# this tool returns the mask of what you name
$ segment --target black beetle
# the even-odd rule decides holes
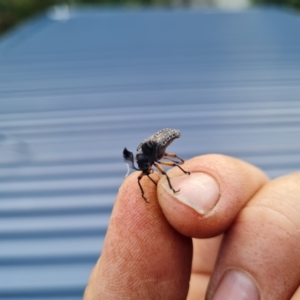
[[[134,162],[134,158],[133,153],[129,151],[125,148],[123,151],[123,156],[126,163],[133,169],[142,171],[138,178],[138,183],[143,197],[146,202],[148,202],[144,195],[144,191],[141,185],[140,180],[144,175],[148,176],[155,185],[157,183],[149,176],[153,171],[152,166],[154,165],[162,174],[166,176],[170,189],[172,189],[174,193],[177,192],[172,186],[169,177],[164,170],[160,165],[172,166],[176,166],[182,170],[186,175],[191,173],[186,171],[179,165],[184,163],[184,160],[179,157],[175,154],[171,153],[165,153],[166,149],[173,141],[175,139],[180,137],[180,131],[175,129],[165,128],[152,135],[146,139],[139,145],[137,149],[137,153],[135,159],[139,168],[135,168]],[[161,158],[169,160],[170,161],[160,161]]]

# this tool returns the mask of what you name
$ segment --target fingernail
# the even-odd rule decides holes
[[[192,208],[201,214],[204,214],[215,206],[219,199],[220,195],[219,185],[218,184],[213,177],[205,173],[199,172],[195,173],[191,173],[190,175],[184,175],[172,178],[171,179],[171,183],[174,189],[179,191],[175,193],[171,190],[166,179],[162,182],[165,191],[181,202],[188,206]]]
[[[259,300],[260,298],[258,290],[255,284],[251,278],[243,272],[239,271],[227,271],[224,275],[212,299],[215,300],[224,300],[228,299],[233,300]]]

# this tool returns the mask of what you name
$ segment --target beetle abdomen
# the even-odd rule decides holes
[[[180,137],[180,131],[175,129],[167,128],[161,130],[147,138],[138,146],[137,151],[141,150],[142,146],[151,143],[152,145],[152,143],[157,145],[157,148],[167,148],[169,144],[171,144],[173,140]]]

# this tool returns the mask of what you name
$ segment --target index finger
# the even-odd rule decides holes
[[[188,292],[192,255],[192,246],[191,239],[182,235],[172,228],[165,218],[158,203],[156,193],[156,186],[146,177],[140,180],[149,203],[144,202],[137,180],[138,175],[136,171],[128,177],[121,186],[112,214],[101,256],[92,273],[85,295],[85,299],[163,299],[185,299]],[[152,178],[157,181],[159,176],[153,173]]]

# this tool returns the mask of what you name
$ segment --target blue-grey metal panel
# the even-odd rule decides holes
[[[271,178],[300,169],[300,68],[300,39],[295,38],[300,31],[300,18],[290,13],[273,10],[253,10],[241,12],[225,12],[214,10],[91,10],[77,9],[69,12],[61,19],[48,15],[40,16],[0,40],[0,275],[0,298],[23,299],[41,298],[54,299],[80,299],[90,272],[100,252],[115,196],[126,172],[121,153],[125,146],[132,150],[146,137],[164,127],[173,127],[181,130],[182,138],[171,144],[170,149],[185,158],[206,153],[215,152],[236,156],[264,169]]]

